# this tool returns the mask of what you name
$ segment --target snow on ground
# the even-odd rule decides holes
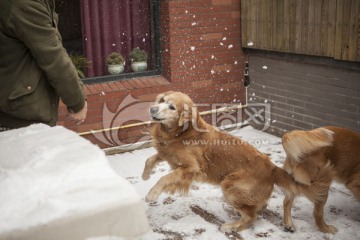
[[[333,184],[328,201],[325,208],[325,222],[337,226],[338,232],[334,235],[321,233],[316,228],[312,214],[313,204],[304,197],[298,197],[295,201],[292,213],[297,230],[295,233],[284,232],[282,227],[283,211],[282,203],[284,195],[280,189],[276,187],[268,203],[268,207],[263,214],[259,215],[252,227],[239,233],[243,239],[249,240],[254,239],[336,239],[347,240],[360,239],[360,204],[343,185]],[[196,205],[207,212],[216,216],[218,222],[230,222],[236,220],[240,217],[229,205],[225,203],[219,187],[201,183],[195,183],[187,196],[162,194],[156,204],[148,204],[143,202],[151,225],[154,231],[144,236],[143,240],[177,239],[192,240],[215,240],[236,239],[235,235],[227,236],[220,231],[217,225],[208,221],[193,211],[191,207]],[[159,164],[149,181],[142,181],[141,176],[146,159],[156,152],[153,148],[149,148],[108,157],[110,164],[117,173],[130,181],[143,199],[147,193],[160,177],[168,173],[170,167],[165,163]],[[282,166],[285,156],[281,143],[281,139],[266,133],[255,130],[249,126],[231,133],[251,143],[261,151],[268,154],[276,165]]]

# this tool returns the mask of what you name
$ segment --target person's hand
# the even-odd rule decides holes
[[[83,109],[76,113],[68,113],[68,118],[77,125],[78,125],[82,124],[85,120],[87,113],[87,103],[85,100],[85,104],[83,108]]]

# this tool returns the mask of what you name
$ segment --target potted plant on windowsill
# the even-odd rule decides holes
[[[147,60],[148,56],[145,50],[141,50],[140,48],[135,48],[130,52],[131,67],[134,72],[147,70]]]
[[[69,56],[75,67],[77,71],[79,78],[85,78],[85,72],[86,68],[90,62],[90,61],[86,60],[88,59],[83,55],[82,55],[75,53],[70,53]]]
[[[109,73],[115,75],[113,74],[118,74],[123,72],[124,70],[124,64],[125,60],[122,55],[116,52],[112,52],[108,57],[107,59],[108,71]]]

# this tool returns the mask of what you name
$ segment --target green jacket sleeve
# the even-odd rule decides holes
[[[11,18],[14,25],[14,32],[18,37],[30,50],[33,56],[36,60],[39,66],[45,73],[50,85],[53,87],[64,103],[72,112],[79,112],[84,106],[85,102],[85,98],[82,84],[77,74],[77,72],[71,60],[63,46],[61,40],[52,11],[46,1],[37,0],[33,1],[28,1],[20,0],[15,2]]]

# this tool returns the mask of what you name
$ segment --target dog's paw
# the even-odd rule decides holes
[[[322,232],[327,233],[334,234],[338,231],[336,227],[332,225],[326,225],[320,228],[319,226],[319,230]]]
[[[291,225],[284,225],[284,230],[285,232],[289,232],[294,233],[296,230],[295,226],[293,224]]]
[[[149,179],[150,178],[150,174],[146,173],[143,173],[142,175],[142,179],[145,181]]]
[[[158,200],[158,196],[157,196],[153,194],[147,194],[145,198],[145,201],[148,203],[154,203]]]
[[[332,225],[329,225],[329,233],[334,234],[338,231],[336,227]]]
[[[233,231],[233,227],[232,224],[225,224],[227,223],[223,224],[220,228],[221,231],[227,233],[231,233]]]

